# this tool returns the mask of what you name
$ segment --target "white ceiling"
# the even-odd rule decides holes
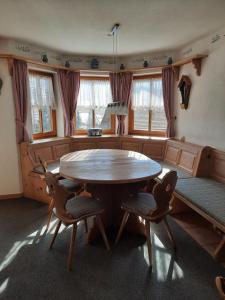
[[[101,55],[110,55],[112,52],[112,38],[107,36],[113,24],[117,22],[121,23],[121,28],[119,34],[118,49],[118,53],[122,55],[169,50],[178,48],[225,25],[225,0],[105,0],[0,0],[0,37],[5,37],[21,39],[28,42],[34,43],[66,53],[77,53]]]

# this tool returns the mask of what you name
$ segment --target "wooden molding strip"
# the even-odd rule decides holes
[[[118,73],[129,71],[133,72],[136,71],[141,71],[156,70],[160,70],[163,68],[173,67],[176,73],[176,79],[177,77],[177,73],[179,77],[179,67],[185,64],[192,63],[196,69],[197,75],[199,75],[200,77],[201,71],[201,60],[209,55],[202,54],[204,55],[201,55],[198,54],[178,61],[170,65],[166,65],[152,66],[145,68],[134,68],[122,70],[119,70]],[[91,69],[79,68],[67,68],[63,66],[59,65],[46,63],[38,61],[33,59],[15,55],[9,54],[0,54],[0,58],[8,59],[9,61],[13,59],[16,59],[25,61],[28,63],[36,65],[48,67],[54,69],[59,69],[75,71],[102,72],[113,72],[113,70],[105,69]]]
[[[15,199],[23,197],[23,193],[19,193],[15,194],[12,194],[0,195],[0,200],[13,199]]]

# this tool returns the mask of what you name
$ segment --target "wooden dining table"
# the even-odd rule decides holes
[[[104,202],[105,206],[105,211],[102,217],[106,230],[112,228],[117,230],[120,224],[123,214],[121,210],[121,202],[131,193],[135,192],[144,186],[148,180],[152,179],[158,176],[162,170],[160,164],[146,156],[140,153],[132,151],[111,149],[92,149],[73,152],[65,155],[60,160],[60,174],[64,177],[69,179],[78,181],[85,184],[86,190],[93,196]],[[125,229],[131,233],[145,234],[144,227],[138,218],[132,215],[129,220]],[[89,232],[89,240],[94,239],[99,232],[95,223]]]

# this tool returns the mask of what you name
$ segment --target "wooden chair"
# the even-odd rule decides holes
[[[110,250],[110,248],[107,237],[105,232],[103,223],[102,222],[101,215],[104,211],[104,207],[101,202],[91,197],[83,196],[76,196],[72,198],[69,198],[69,193],[64,187],[60,185],[57,179],[49,172],[45,173],[45,178],[47,185],[54,200],[55,206],[53,212],[58,219],[58,223],[56,227],[54,235],[50,245],[51,250],[59,230],[62,223],[66,226],[73,225],[71,236],[67,266],[68,271],[70,271],[72,266],[72,260],[74,248],[75,238],[76,237],[77,225],[81,220],[85,220],[90,217],[95,217],[98,226],[101,234],[105,243],[107,250]]]
[[[149,261],[151,268],[152,264],[152,252],[151,247],[150,224],[151,222],[158,223],[162,221],[165,227],[174,248],[175,250],[175,243],[169,226],[166,217],[171,211],[170,202],[177,180],[177,175],[176,171],[171,171],[165,175],[161,182],[156,184],[153,189],[153,194],[143,193],[131,194],[127,200],[123,201],[121,208],[125,211],[122,222],[117,235],[115,243],[119,241],[123,230],[129,218],[130,214],[134,214],[140,217],[145,220],[145,225],[147,241]]]
[[[215,280],[216,286],[219,293],[223,300],[224,298],[225,300],[225,278],[221,276],[217,276]]]
[[[69,193],[68,197],[74,197],[74,195],[78,195],[84,190],[83,185],[82,185],[78,182],[67,179],[64,178],[57,174],[55,175],[54,173],[54,176],[58,179],[59,185],[60,185],[66,189],[70,194]],[[46,192],[49,194],[49,195],[51,199],[48,210],[48,219],[47,223],[46,230],[47,231],[49,227],[53,212],[54,204],[54,200],[48,188]],[[45,161],[39,156],[38,158],[41,166],[43,170],[43,174],[46,174],[48,171],[49,173],[47,162]],[[88,231],[88,227],[87,222],[85,219],[85,224],[86,232]]]

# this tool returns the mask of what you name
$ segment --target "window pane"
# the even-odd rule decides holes
[[[45,106],[45,107],[42,108],[42,116],[43,128],[43,132],[48,132],[52,131],[52,125],[51,114],[51,110],[50,108]]]
[[[33,134],[36,134],[41,132],[40,121],[39,109],[36,107],[32,107],[32,130]]]
[[[101,122],[103,118],[105,111],[105,109],[103,108],[99,108],[95,109],[95,127],[99,127],[105,129],[109,129],[111,128],[111,124],[110,120],[109,122],[106,123],[108,124],[104,124],[104,128],[102,127]],[[111,118],[110,119],[111,121]]]
[[[151,118],[150,131],[166,131],[167,123],[165,115],[164,108],[162,88],[162,83],[161,79],[157,78],[149,78],[147,79],[142,79],[134,80],[133,89],[132,103],[132,107],[134,111],[134,130],[149,130],[149,111],[151,111]]]
[[[144,111],[138,110],[134,110],[134,130],[149,130],[149,111],[147,110],[142,110]]]
[[[92,112],[91,110],[87,111],[77,110],[76,115],[76,129],[85,129],[92,128],[93,126],[93,121]]]
[[[167,127],[167,122],[166,118],[165,113],[164,111],[154,111],[152,112],[151,129],[153,131],[165,131]]]

